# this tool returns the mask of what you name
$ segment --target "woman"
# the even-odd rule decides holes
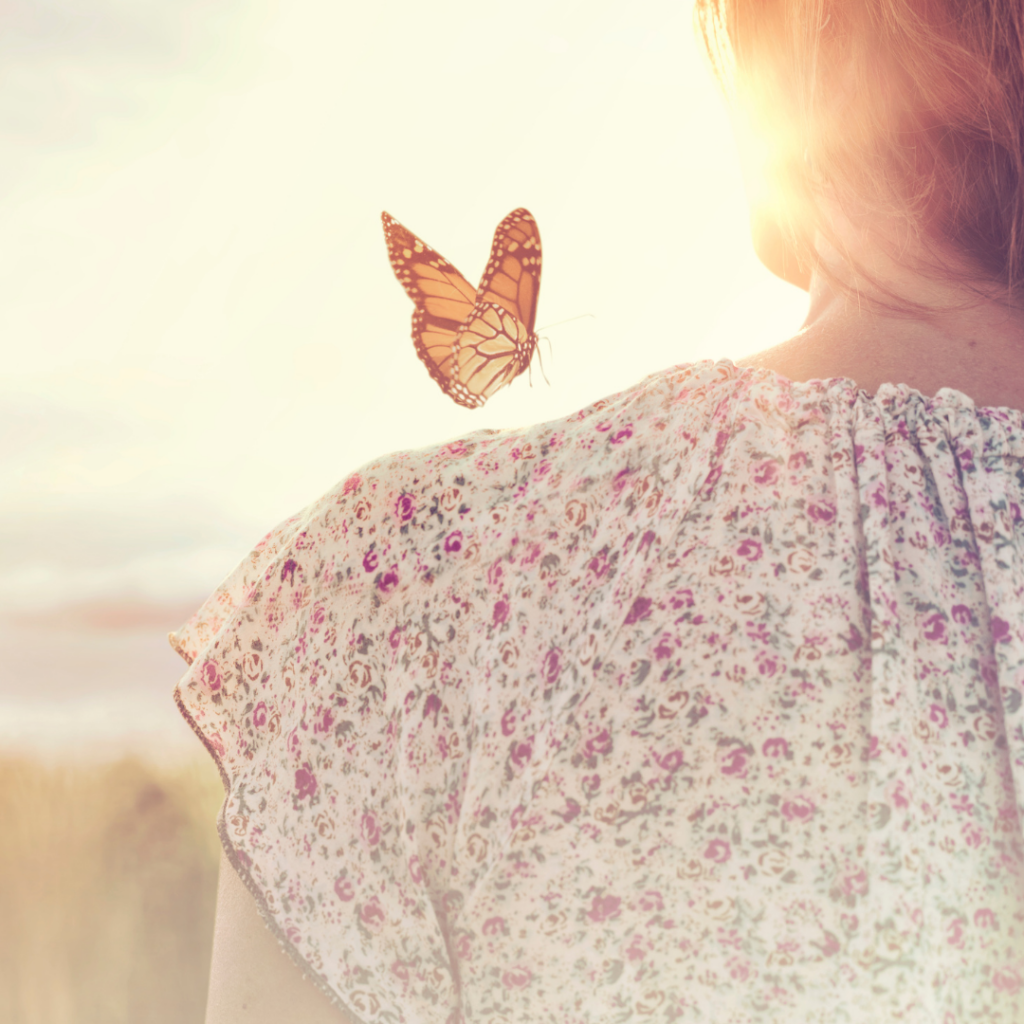
[[[1024,13],[1010,0],[975,6],[936,0],[704,0],[699,9],[710,45],[742,108],[768,120],[777,206],[754,209],[763,259],[810,288],[809,318],[798,336],[745,362],[678,366],[561,421],[377,460],[272,533],[172,641],[191,664],[176,697],[224,774],[223,865],[207,1021],[602,1021],[627,1018],[708,1021],[1024,1021],[1024,474],[1024,316],[1017,302],[1024,242]]]

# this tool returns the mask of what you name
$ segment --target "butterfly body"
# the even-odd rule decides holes
[[[415,305],[412,321],[412,336],[417,354],[444,393],[461,405],[471,408],[482,406],[490,396],[527,369],[537,346],[537,336],[534,329],[542,259],[540,239],[536,222],[527,210],[520,208],[509,214],[496,229],[487,266],[478,288],[474,289],[455,267],[386,212],[381,215],[392,270]]]

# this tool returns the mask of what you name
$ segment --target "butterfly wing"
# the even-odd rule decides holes
[[[488,398],[522,371],[519,365],[519,354],[529,341],[524,324],[501,305],[491,302],[477,301],[465,325],[458,333],[452,344],[453,375],[451,385],[451,397],[460,404],[470,408],[482,406]]]
[[[453,374],[452,343],[472,312],[476,299],[476,291],[448,261],[384,211],[382,219],[390,263],[397,278],[415,305],[412,321],[412,335],[417,355],[426,366],[431,376],[444,392],[452,397],[452,380]]]
[[[534,330],[542,264],[542,251],[538,225],[530,212],[524,208],[516,208],[501,222],[495,232],[490,257],[476,295],[476,301],[496,303],[514,316],[525,328],[529,351],[519,352],[520,364],[517,373],[524,372],[531,358],[537,341]]]

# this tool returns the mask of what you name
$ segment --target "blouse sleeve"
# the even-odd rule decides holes
[[[357,1018],[403,1021],[414,1007],[417,1020],[443,1023],[458,1003],[450,960],[429,892],[417,867],[416,838],[397,770],[396,704],[405,695],[388,691],[380,670],[382,610],[405,594],[425,569],[399,531],[409,498],[387,481],[401,477],[401,455],[354,476],[267,535],[170,642],[190,665],[175,692],[176,704],[218,764],[226,792],[218,823],[224,849],[280,943],[327,994]]]

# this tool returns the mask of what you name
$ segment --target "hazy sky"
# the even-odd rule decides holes
[[[752,256],[740,177],[725,110],[694,43],[689,2],[398,2],[360,5],[324,0],[15,0],[0,15],[0,458],[0,614],[32,616],[32,628],[68,628],[76,607],[146,599],[175,613],[202,598],[263,532],[372,456],[490,427],[512,427],[563,415],[674,363],[709,357],[739,357],[784,339],[803,319],[803,294],[771,277]],[[498,220],[516,206],[528,206],[541,228],[545,258],[538,313],[544,372],[520,378],[478,411],[463,410],[444,397],[415,357],[409,336],[411,304],[390,271],[378,215],[385,208],[477,282]],[[28,687],[24,666],[14,680],[0,621],[0,692]],[[65,674],[74,666],[76,647],[68,639]]]

